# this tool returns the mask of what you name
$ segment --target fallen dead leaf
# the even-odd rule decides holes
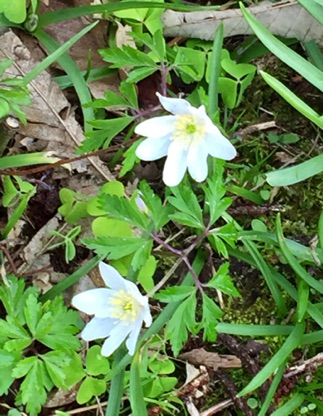
[[[192,364],[197,365],[203,365],[210,369],[215,371],[219,368],[241,368],[241,363],[240,359],[233,355],[225,355],[209,352],[203,348],[199,348],[182,354],[179,357],[180,359],[185,360]]]

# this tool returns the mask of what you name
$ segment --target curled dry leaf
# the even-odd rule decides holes
[[[197,365],[203,365],[210,369],[215,371],[219,368],[241,368],[241,363],[240,359],[233,355],[225,355],[209,352],[202,348],[198,348],[200,349],[195,349],[189,352],[184,353],[179,356],[180,359],[185,360],[192,364]]]
[[[166,37],[177,36],[210,40],[214,38],[214,34],[219,25],[224,22],[224,37],[240,35],[253,34],[252,30],[243,16],[239,8],[220,11],[176,12],[168,10],[163,14],[164,32]],[[288,1],[284,0],[274,4],[270,1],[264,1],[247,9],[266,27],[270,29],[271,33],[278,36],[289,38],[295,38],[301,41],[307,41],[314,40],[321,45],[323,44],[323,32],[320,23],[312,16],[299,4],[295,0]]]

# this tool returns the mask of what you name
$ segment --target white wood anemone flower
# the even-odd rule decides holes
[[[147,296],[142,296],[135,284],[123,278],[113,267],[100,261],[99,269],[103,279],[108,288],[102,288],[92,289],[73,296],[72,305],[76,308],[85,313],[94,316],[90,322],[86,325],[81,334],[83,340],[88,341],[99,339],[107,338],[103,344],[101,352],[103,356],[110,356],[126,339],[126,346],[130,355],[134,354],[139,335],[143,322],[149,327],[152,323],[152,319]]]
[[[154,118],[146,120],[139,124],[135,129],[135,133],[147,137],[147,139],[140,143],[136,151],[137,157],[145,161],[152,161],[167,156],[163,172],[163,181],[168,186],[176,186],[181,182],[187,169],[189,173],[195,181],[201,182],[206,179],[208,172],[207,159],[208,155],[221,159],[230,160],[236,156],[236,151],[234,147],[227,138],[225,138],[207,115],[203,105],[198,108],[192,107],[188,101],[178,98],[168,98],[156,93],[164,109],[173,114]]]

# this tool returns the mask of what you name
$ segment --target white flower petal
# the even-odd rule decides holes
[[[168,151],[168,155],[165,164],[163,172],[163,179],[164,183],[168,186],[176,186],[180,183],[184,176],[187,168],[187,149],[183,147],[180,143],[173,141],[169,147]]]
[[[132,329],[128,338],[126,341],[126,346],[128,350],[130,355],[134,355],[138,339],[142,324],[142,321],[138,320],[137,321],[133,323]]]
[[[230,160],[234,158],[237,154],[236,150],[229,140],[223,136],[217,127],[213,125],[213,128],[208,130],[205,139],[208,148],[208,152],[211,156],[226,160]]]
[[[173,124],[177,117],[168,115],[166,116],[162,116],[149,119],[144,121],[137,125],[134,131],[137,134],[148,137],[158,137],[165,136],[171,133],[174,128]]]
[[[116,327],[110,332],[110,336],[104,341],[101,352],[103,356],[110,356],[122,343],[126,338],[132,329],[133,326],[131,325],[126,326],[119,323],[117,327]]]
[[[163,157],[167,155],[168,148],[171,142],[170,139],[170,135],[156,138],[154,137],[150,137],[145,140],[140,144],[136,150],[136,156],[142,160],[147,161],[151,161],[156,160]]]
[[[126,290],[125,280],[119,273],[116,269],[109,265],[103,262],[99,262],[99,267],[100,273],[106,285],[110,288],[116,290]]]
[[[97,339],[105,338],[109,336],[111,331],[116,325],[116,321],[110,318],[94,318],[86,325],[81,334],[83,340],[87,341],[91,341]]]
[[[205,106],[203,105],[202,104],[199,108],[191,107],[190,112],[190,114],[197,116],[201,121],[202,119],[204,123],[208,123],[209,121],[212,125],[213,124],[211,120],[208,116],[206,112]]]
[[[72,305],[76,308],[85,313],[90,315],[94,315],[102,318],[107,317],[108,313],[107,309],[109,304],[108,299],[110,290],[105,288],[96,288],[98,289],[93,289],[80,293],[73,297],[72,301]]]
[[[156,95],[158,96],[160,102],[164,108],[166,110],[176,115],[185,114],[191,113],[189,112],[192,107],[189,102],[183,99],[177,98],[173,98],[165,97],[160,94],[157,91]]]
[[[148,301],[148,299],[146,296],[147,301],[145,306],[143,308],[141,316],[142,321],[146,322],[145,323],[145,326],[148,327],[151,325],[152,321],[152,317]]]
[[[203,141],[199,144],[189,148],[187,160],[188,168],[189,173],[195,181],[200,182],[204,181],[206,179],[208,172],[207,158],[208,154],[208,150],[205,141]]]
[[[132,295],[139,304],[144,305],[149,302],[147,297],[142,295],[139,290],[136,284],[128,280],[125,280],[126,290],[126,291]]]

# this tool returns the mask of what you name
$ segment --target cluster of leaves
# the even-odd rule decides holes
[[[87,133],[87,138],[82,144],[81,148],[83,152],[95,150],[101,147],[107,147],[115,136],[126,129],[139,115],[138,99],[135,84],[158,71],[168,85],[172,85],[172,77],[176,75],[187,84],[197,83],[189,99],[194,105],[207,104],[207,98],[205,88],[210,82],[210,74],[212,70],[212,45],[208,42],[192,42],[190,46],[167,46],[161,30],[156,30],[153,34],[145,33],[135,33],[131,34],[138,48],[126,45],[121,48],[117,47],[110,47],[100,52],[104,60],[110,63],[110,68],[129,68],[126,81],[122,82],[120,88],[120,94],[107,92],[104,99],[97,99],[86,105],[97,110],[104,109],[117,110],[122,113],[122,117],[103,120],[98,119],[89,123],[96,129]],[[221,59],[221,70],[218,90],[227,108],[232,109],[240,105],[245,89],[250,85],[257,69],[254,65],[243,63],[239,64],[232,60],[227,50],[222,50]],[[121,176],[131,169],[135,162],[134,154],[137,143],[126,152]]]
[[[21,404],[26,405],[27,412],[32,416],[38,415],[47,398],[47,394],[54,386],[66,389],[78,382],[84,374],[80,356],[76,352],[80,347],[80,342],[74,334],[78,333],[82,325],[77,312],[67,309],[61,297],[57,297],[52,301],[40,303],[38,289],[34,287],[25,288],[24,280],[9,276],[7,285],[0,285],[0,300],[6,312],[6,319],[0,319],[0,367],[1,371],[0,390],[0,395],[8,394],[9,389],[15,379],[22,379],[15,401],[17,405]]]
[[[190,227],[191,233],[199,235],[205,232],[212,247],[222,256],[228,257],[227,245],[234,248],[238,233],[232,223],[222,225],[214,230],[208,231],[219,219],[231,204],[231,199],[225,196],[225,188],[222,182],[223,162],[218,160],[214,165],[214,174],[203,188],[203,193],[199,198],[194,194],[188,181],[184,181],[180,186],[171,188],[168,192],[164,202],[156,195],[145,181],[141,182],[139,189],[131,198],[126,198],[123,184],[117,181],[105,184],[101,189],[97,197],[82,201],[73,191],[61,190],[64,202],[59,211],[69,220],[73,219],[73,223],[84,215],[97,217],[92,221],[92,228],[95,238],[87,238],[83,240],[87,247],[110,262],[122,275],[127,276],[131,270],[132,278],[137,280],[147,293],[156,286],[153,278],[157,265],[157,260],[153,242],[159,242],[159,235],[172,222],[178,225]],[[196,323],[197,288],[192,286],[175,286],[159,293],[155,297],[166,303],[182,301],[181,305],[168,324],[166,332],[174,352],[177,355],[188,337],[188,332],[195,334],[203,329],[204,339],[215,340],[215,326],[222,313],[212,298],[203,291],[201,300],[203,309],[201,322]],[[231,296],[240,296],[229,278],[228,264],[224,264],[217,272],[212,280],[205,286],[205,290],[215,289]],[[198,199],[205,200],[203,208]],[[73,204],[72,198],[80,199]]]
[[[4,72],[12,66],[12,61],[8,59],[4,60],[0,63],[0,78],[2,78],[0,82],[0,118],[4,117],[11,113],[15,115],[19,118],[21,122],[26,123],[25,113],[20,106],[31,104],[31,100],[28,89],[19,79],[13,78],[3,78]]]
[[[1,234],[1,238],[6,238],[10,231],[15,225],[19,219],[23,214],[28,205],[29,200],[34,196],[36,192],[36,188],[30,183],[21,179],[19,176],[4,176],[2,181],[3,187],[3,195],[2,202],[4,207],[9,207],[14,210],[10,217],[10,218]]]
[[[229,263],[223,263],[207,283],[201,284],[195,275],[195,286],[185,280],[181,287],[176,284],[158,292],[154,297],[167,305],[161,315],[171,307],[174,313],[167,315],[165,335],[176,356],[190,335],[203,331],[203,339],[213,341],[217,331],[253,337],[279,335],[288,338],[261,371],[243,390],[240,395],[251,393],[273,375],[273,386],[261,407],[259,414],[265,414],[283,373],[287,360],[295,349],[310,344],[315,352],[322,340],[323,319],[321,298],[323,293],[322,284],[310,274],[310,267],[319,267],[323,260],[323,214],[318,229],[320,248],[310,249],[284,237],[279,216],[276,223],[276,233],[270,233],[264,224],[255,221],[252,232],[245,231],[226,213],[232,199],[226,197],[222,177],[222,163],[213,165],[214,172],[199,192],[186,181],[178,187],[166,190],[165,201],[157,196],[145,181],[139,184],[140,193],[135,193],[130,199],[126,197],[123,185],[119,182],[105,184],[95,198],[85,197],[68,189],[61,190],[62,205],[60,211],[68,223],[77,226],[65,236],[58,234],[66,248],[66,261],[71,260],[75,253],[73,241],[80,231],[79,218],[90,216],[95,217],[92,223],[94,238],[85,239],[84,243],[101,257],[105,257],[125,276],[140,283],[145,291],[152,291],[156,283],[154,276],[158,259],[163,257],[163,251],[154,250],[155,242],[188,262],[187,255],[192,245],[183,248],[185,243],[175,240],[181,249],[175,249],[160,238],[174,225],[185,230],[187,236],[197,235],[193,248],[201,252],[206,241],[216,254],[228,259],[230,254],[260,270],[276,305],[279,319],[286,316],[289,304],[295,302],[295,311],[290,325],[261,326],[218,323],[223,313],[214,300],[215,289],[229,296],[240,296],[229,275]],[[87,353],[85,371],[76,352],[80,345],[74,335],[80,328],[76,313],[66,310],[60,298],[41,304],[35,288],[25,289],[22,281],[12,278],[9,286],[0,287],[0,297],[7,314],[6,320],[0,320],[0,367],[3,378],[0,382],[0,393],[6,394],[14,379],[23,379],[15,402],[25,404],[30,415],[36,415],[50,390],[55,386],[65,388],[83,379],[77,398],[79,403],[86,403],[94,396],[104,393],[110,369],[109,361],[101,357],[98,346],[93,346]],[[120,94],[108,92],[103,100],[96,100],[86,106],[99,112],[106,108],[119,111],[123,117],[106,120],[92,120],[89,124],[96,130],[89,132],[81,151],[88,151],[108,146],[116,135],[129,129],[126,141],[132,133],[130,126],[140,115],[135,83],[156,72],[160,73],[164,83],[172,84],[172,75],[176,74],[187,84],[197,83],[189,100],[194,104],[209,103],[205,85],[211,84],[213,54],[217,51],[209,44],[191,41],[184,46],[167,47],[162,34],[159,18],[161,10],[148,8],[114,13],[132,23],[137,47],[110,48],[101,52],[104,59],[110,63],[112,68],[130,67],[127,81],[121,84]],[[254,77],[256,67],[246,63],[237,63],[227,51],[221,50],[218,90],[227,109],[239,106],[244,92]],[[174,373],[174,364],[168,359],[161,360],[157,354],[152,357],[146,354],[139,367],[140,379],[144,381],[142,394],[149,399],[160,398],[174,387],[177,379],[168,375]],[[296,55],[266,31],[243,9],[245,18],[266,46],[298,71],[315,86],[322,90],[321,71]],[[33,186],[17,178],[4,178],[4,204],[9,206],[18,200],[18,208],[3,236],[7,235],[35,191]],[[20,106],[29,102],[28,91],[12,80],[3,80],[4,87],[0,92],[0,115],[5,116],[10,110],[25,122]],[[262,71],[265,81],[318,127],[322,127],[322,117],[298,98],[281,83]],[[282,178],[290,183],[322,170],[322,154],[306,170],[306,175],[298,169],[287,175],[267,175],[271,184],[286,184]],[[322,405],[309,395],[296,394],[282,406],[279,414],[301,406],[306,398],[322,412]],[[23,1],[17,2],[18,7],[5,8],[0,0],[0,11],[14,22],[21,23],[25,17],[25,5]],[[265,260],[268,251],[290,267],[297,277],[288,279]],[[126,153],[121,175],[127,173],[135,164],[135,144]],[[263,199],[253,192],[231,187],[231,191],[261,203]],[[273,142],[292,143],[295,138],[285,137],[270,137]],[[136,381],[136,358],[128,376]],[[135,29],[136,22],[145,25],[150,34]],[[1,68],[2,74],[11,63],[5,60]],[[319,0],[310,0],[306,3],[313,6]],[[236,244],[238,238],[245,247]],[[307,404],[301,408],[311,410]],[[37,2],[31,1],[34,8]],[[319,388],[313,383],[313,389]],[[194,266],[190,271],[193,276]]]

